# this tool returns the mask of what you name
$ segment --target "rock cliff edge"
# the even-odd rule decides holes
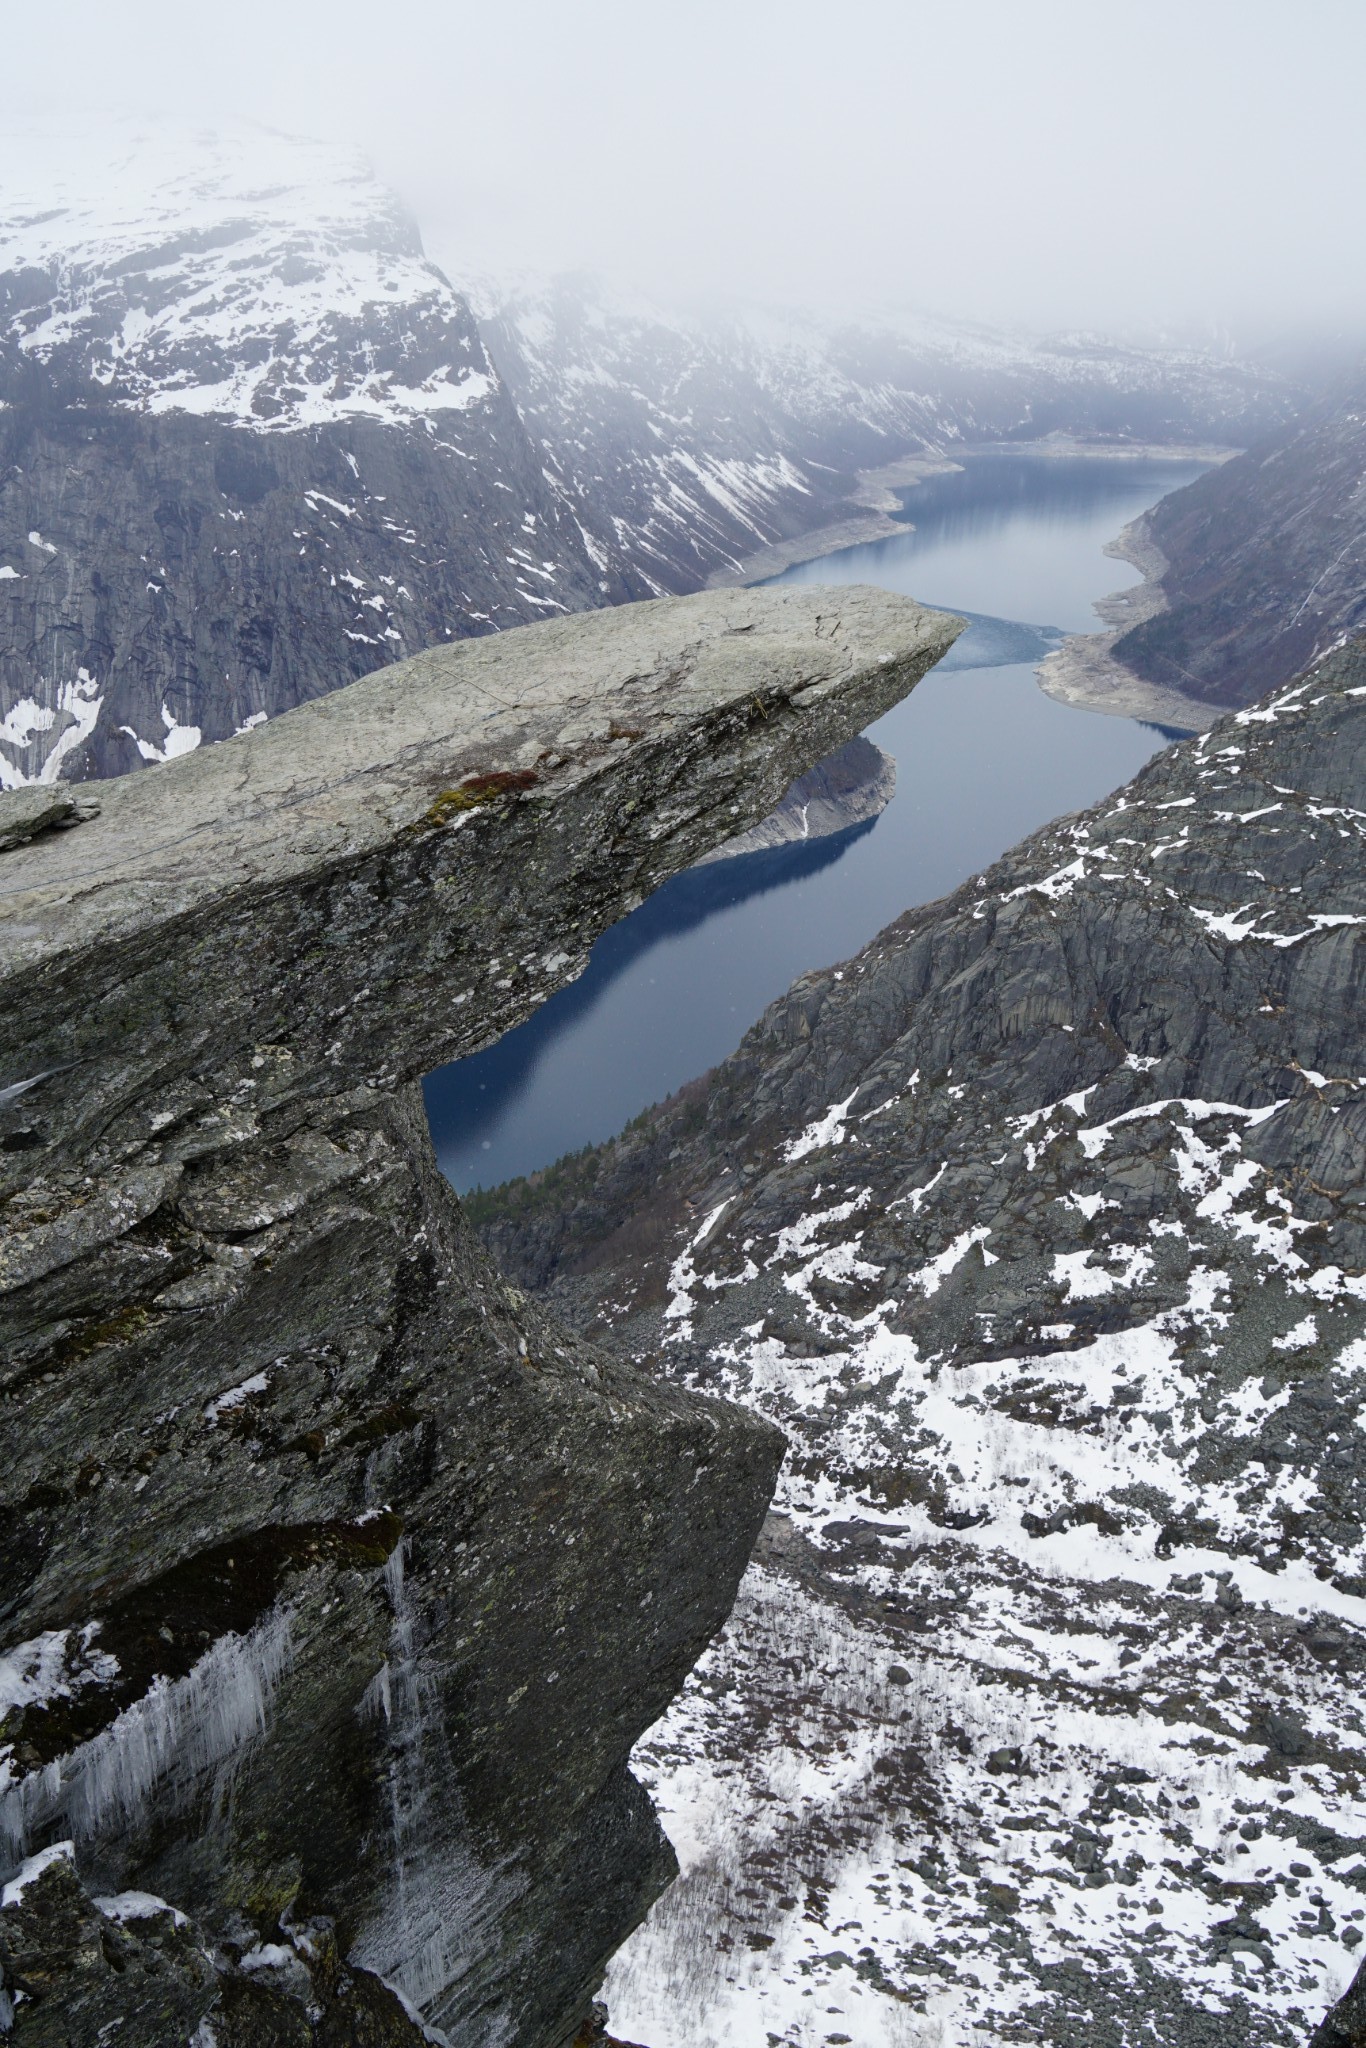
[[[672,1854],[625,1760],[726,1614],[767,1504],[783,1445],[775,1428],[734,1406],[651,1380],[571,1334],[496,1274],[434,1166],[416,1085],[424,1071],[487,1044],[580,970],[595,936],[662,880],[769,811],[789,781],[903,695],[953,639],[956,623],[882,592],[732,591],[585,616],[419,655],[213,748],[98,790],[99,812],[0,798],[0,1387],[7,1453],[0,1491],[0,2000],[18,2040],[86,2042],[126,2010],[131,2041],[399,2040],[410,2021],[382,1978],[453,2043],[558,2043],[574,2033],[609,1954],[672,1874]],[[293,2032],[262,2033],[263,1998],[290,2010]]]

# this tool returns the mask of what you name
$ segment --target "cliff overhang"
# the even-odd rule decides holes
[[[486,1045],[579,971],[598,932],[671,874],[767,813],[790,781],[906,693],[953,639],[957,623],[883,592],[731,591],[577,618],[422,654],[216,747],[101,789],[99,814],[16,815],[0,865],[0,1383],[8,1449],[0,1526],[0,1860],[4,1876],[63,1839],[93,1893],[154,1895],[185,1911],[223,1966],[186,1992],[188,2017],[219,2012],[229,1969],[298,1928],[328,1926],[340,1957],[396,1985],[452,2042],[556,2042],[573,2031],[609,1953],[669,1877],[672,1857],[625,1759],[726,1615],[772,1488],[782,1439],[745,1411],[657,1383],[575,1338],[497,1276],[433,1166],[417,1084],[424,1071]]]

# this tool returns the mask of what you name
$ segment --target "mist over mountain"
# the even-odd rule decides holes
[[[1292,411],[1300,395],[1290,381],[1246,362],[1195,348],[1142,348],[1094,335],[1043,337],[903,314],[897,320],[836,320],[760,306],[693,315],[586,277],[546,281],[473,279],[467,292],[528,430],[577,487],[584,525],[646,592],[680,588],[741,569],[756,551],[895,503],[868,473],[908,457],[951,458],[955,448],[979,442],[1038,442],[1052,433],[1112,441],[1237,444]]]
[[[364,0],[336,0],[325,16],[292,0],[240,0],[231,17],[138,0],[115,12],[93,0],[69,0],[59,62],[39,11],[18,9],[7,23],[6,58],[23,91],[10,122],[32,113],[56,121],[73,149],[115,109],[155,123],[249,121],[366,149],[384,180],[404,192],[443,264],[621,275],[656,297],[700,296],[813,307],[823,319],[870,318],[905,304],[954,320],[1126,333],[1154,345],[1209,346],[1220,336],[1250,351],[1273,329],[1366,331],[1366,286],[1353,259],[1366,156],[1357,85],[1366,68],[1366,21],[1351,0],[1320,0],[1296,18],[1274,0],[1151,0],[1142,15],[1065,0],[1022,9],[1006,0],[851,0],[835,11],[823,0],[736,9],[717,0],[589,0],[573,11],[546,0],[508,0],[499,9],[393,0],[380,21]]]
[[[435,642],[740,574],[751,557],[850,523],[866,533],[895,503],[868,473],[910,458],[939,461],[966,441],[1066,433],[1110,439],[1241,442],[1291,414],[1300,394],[1283,378],[1218,354],[1137,349],[1081,337],[1051,342],[927,320],[883,328],[756,313],[709,325],[573,280],[530,288],[475,282],[477,310],[427,257],[409,213],[352,152],[239,128],[219,134],[122,123],[68,151],[51,133],[10,142],[0,222],[0,775],[6,783],[116,773],[214,741]]]

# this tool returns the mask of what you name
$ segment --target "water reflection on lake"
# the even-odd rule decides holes
[[[837,840],[721,863],[676,878],[596,944],[586,974],[488,1051],[440,1070],[424,1083],[429,1119],[442,1168],[459,1189],[493,1184],[603,1138],[733,1049],[743,1032],[798,973],[849,956],[903,909],[945,893],[1037,826],[1120,785],[1165,741],[1155,727],[1063,707],[1039,691],[1032,666],[1063,631],[1095,630],[1094,599],[1135,580],[1134,572],[1101,552],[1122,524],[1200,472],[1196,465],[1133,459],[991,456],[902,494],[914,529],[789,570],[779,581],[877,584],[977,617],[948,658],[868,733],[898,761],[897,797],[877,821]]]

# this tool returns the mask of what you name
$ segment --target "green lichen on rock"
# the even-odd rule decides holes
[[[448,823],[454,818],[493,802],[502,797],[514,795],[534,786],[538,778],[532,771],[499,771],[472,776],[456,788],[443,791],[429,807],[424,818],[429,825],[438,826]]]

